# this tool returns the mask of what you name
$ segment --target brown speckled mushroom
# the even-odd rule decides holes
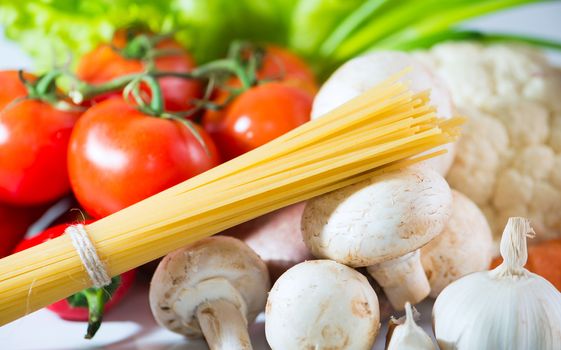
[[[298,264],[287,271],[275,282],[267,300],[265,329],[267,341],[273,350],[304,349],[360,350],[371,349],[379,329],[379,310],[377,296],[365,277],[353,269],[330,260],[315,260]]]
[[[328,258],[353,267],[367,267],[368,271],[384,290],[394,309],[401,310],[407,301],[415,304],[429,295],[430,287],[420,261],[419,248],[426,244],[441,232],[451,213],[451,190],[443,177],[433,170],[427,167],[416,166],[379,175],[368,180],[309,200],[303,214],[302,223],[302,232],[305,243],[317,258]]]
[[[368,280],[375,292],[377,296],[379,305],[380,313],[380,320],[386,320],[390,318],[393,314],[395,310],[394,310],[385,293],[379,284],[368,274],[366,269],[361,268],[356,270],[358,271],[366,276]]]
[[[270,275],[272,281],[274,281],[289,268],[299,263],[313,258],[309,250],[303,242],[300,227],[301,218],[305,206],[305,202],[301,202],[272,212],[227,230],[222,233],[233,236],[242,240],[252,248],[261,258],[267,265]]]
[[[252,348],[249,337],[247,327],[264,308],[270,284],[266,265],[246,244],[232,237],[219,236],[207,238],[169,254],[161,261],[152,278],[149,295],[151,310],[158,324],[170,330],[190,338],[199,338],[204,336],[211,350],[230,349],[248,350]]]
[[[439,235],[421,249],[421,261],[427,275],[431,288],[430,296],[436,298],[445,287],[456,280],[468,274],[489,269],[490,264],[494,254],[494,248],[491,229],[483,213],[474,202],[458,191],[452,190],[452,215]]]

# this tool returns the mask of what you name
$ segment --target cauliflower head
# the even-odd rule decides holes
[[[447,43],[436,46],[429,51],[416,53],[416,57],[435,70],[448,84],[458,111],[469,118],[457,146],[457,154],[447,179],[452,187],[464,193],[481,208],[490,223],[495,239],[499,239],[508,217],[515,216],[529,217],[540,238],[561,237],[561,70],[550,65],[540,50],[523,46],[505,45],[484,45],[476,43]]]

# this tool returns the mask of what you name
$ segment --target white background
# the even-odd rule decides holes
[[[52,313],[42,310],[0,328],[0,350],[66,350],[89,349],[128,350],[191,350],[208,349],[203,341],[187,342],[181,337],[156,326],[150,315],[147,298],[147,281],[140,281],[136,286],[132,294],[120,305],[116,309],[109,313],[95,339],[88,341],[82,339],[86,324],[78,322],[66,322],[59,319]],[[536,4],[488,16],[471,22],[466,25],[473,28],[538,36],[561,41],[561,1],[553,1],[546,4]],[[32,69],[32,62],[16,45],[5,40],[0,31],[0,69]],[[268,349],[264,336],[264,328],[263,317],[251,327],[254,349]],[[422,324],[430,333],[430,310],[432,302],[428,301],[419,306],[422,316]],[[386,329],[382,329],[378,337],[375,349],[383,349],[383,341]],[[552,54],[553,61],[561,64],[561,55]]]

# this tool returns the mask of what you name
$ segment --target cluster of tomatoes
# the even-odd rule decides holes
[[[124,30],[116,33],[111,43],[103,44],[80,58],[75,73],[55,71],[39,76],[15,71],[0,71],[0,244],[0,258],[61,235],[69,223],[55,226],[32,238],[21,240],[28,227],[59,199],[72,194],[90,221],[109,215],[259,146],[306,122],[309,118],[313,96],[317,89],[314,77],[309,68],[300,58],[282,48],[272,46],[236,45],[237,49],[226,58],[197,67],[187,51],[172,38],[131,30]],[[130,287],[134,278],[134,269],[118,277],[107,288],[89,288],[50,306],[60,317],[72,320],[89,320],[86,338],[93,337],[100,325],[103,312],[119,301]],[[60,77],[69,75],[72,82],[65,93],[58,88]]]
[[[0,71],[0,224],[1,256],[8,254],[23,231],[50,204],[71,192],[85,212],[94,219],[102,218],[263,144],[309,120],[312,98],[317,88],[313,73],[299,57],[275,45],[237,51],[237,59],[227,58],[197,67],[189,53],[172,38],[129,31],[119,31],[111,43],[103,44],[80,58],[74,77],[79,100],[57,88],[57,75],[47,74],[39,77],[14,71]],[[123,93],[134,79],[140,88]],[[194,72],[205,72],[198,76],[189,76]],[[250,59],[258,51],[257,60]],[[229,71],[225,67],[235,67]]]

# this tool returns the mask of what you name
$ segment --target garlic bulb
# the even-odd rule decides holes
[[[390,339],[386,350],[436,350],[435,346],[431,339],[424,331],[424,330],[415,323],[413,311],[412,307],[408,301],[405,305],[405,313],[406,311],[405,319],[402,324],[396,326],[393,330],[391,334],[389,332]]]
[[[441,350],[454,349],[461,350],[465,349],[522,350],[531,349],[548,350],[561,349],[561,293],[545,279],[523,268],[527,259],[526,237],[532,237],[534,232],[526,218],[509,218],[502,237],[500,247],[503,263],[494,270],[470,274],[454,282],[444,289],[435,302],[433,313],[434,331]]]

